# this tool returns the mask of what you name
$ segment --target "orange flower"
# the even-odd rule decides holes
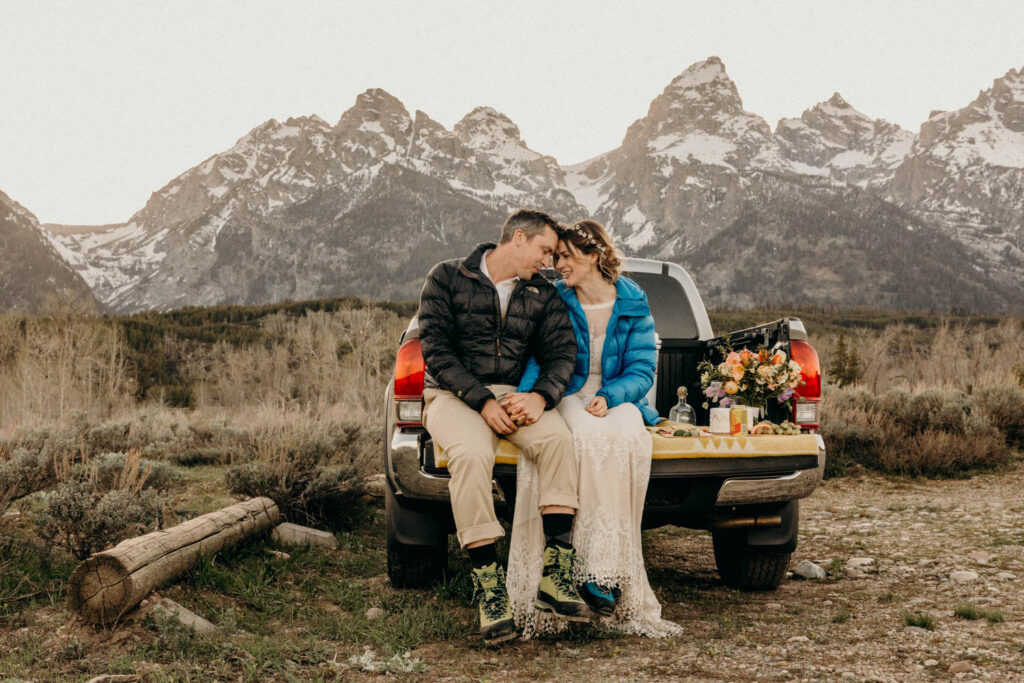
[[[751,351],[745,349],[739,354],[742,362],[747,362],[753,355]]]
[[[728,381],[722,386],[726,393],[732,395],[738,393],[739,387],[737,383],[733,381]]]
[[[740,365],[736,365],[731,368],[731,375],[734,380],[738,381],[743,378],[744,374],[744,368]]]
[[[778,352],[771,358],[771,365],[778,365],[782,364],[785,360],[785,356],[782,352]]]
[[[740,354],[733,351],[729,353],[725,360],[725,364],[729,366],[737,365],[741,362],[740,358]]]

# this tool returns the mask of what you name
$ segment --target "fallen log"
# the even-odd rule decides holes
[[[134,607],[154,589],[182,574],[199,560],[232,545],[253,534],[268,530],[280,520],[280,514],[275,503],[269,498],[260,496],[193,519],[174,527],[126,540],[111,549],[94,554],[75,568],[69,580],[69,606],[93,623],[109,624]]]

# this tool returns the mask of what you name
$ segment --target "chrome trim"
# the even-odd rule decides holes
[[[448,488],[449,478],[431,475],[421,470],[419,460],[419,439],[418,434],[395,431],[392,436],[389,452],[389,460],[388,465],[392,479],[401,494],[415,499],[445,501],[449,501],[449,492]]]
[[[803,498],[811,494],[821,481],[817,469],[814,470],[799,470],[790,474],[776,477],[744,478],[731,478],[724,481],[719,491],[715,504],[717,506],[726,506],[781,502]]]

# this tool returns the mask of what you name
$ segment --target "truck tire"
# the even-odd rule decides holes
[[[716,532],[712,533],[716,565],[720,576],[725,585],[747,591],[765,591],[777,589],[788,569],[792,553],[768,547],[750,546],[747,542],[745,532]]]

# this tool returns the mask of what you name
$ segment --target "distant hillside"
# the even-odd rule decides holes
[[[753,181],[734,222],[683,258],[710,307],[738,307],[764,305],[818,305],[871,307],[932,311],[998,311],[1019,295],[1012,287],[994,278],[987,262],[942,231],[869,192],[846,186],[816,187],[809,191],[808,182],[765,174]]]
[[[0,311],[38,312],[48,296],[76,296],[95,306],[95,300],[89,287],[80,275],[74,271],[47,238],[37,218],[25,208],[0,191]]]

